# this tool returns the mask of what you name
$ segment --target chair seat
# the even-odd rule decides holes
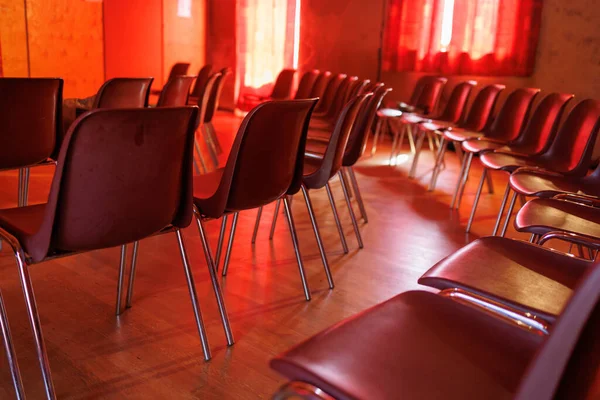
[[[377,111],[377,117],[380,118],[397,118],[401,117],[404,113],[401,111],[396,109],[388,108],[382,108]]]
[[[430,120],[428,118],[415,114],[409,113],[402,115],[401,122],[405,123],[414,124],[425,122]]]
[[[448,140],[457,142],[461,142],[472,139],[476,139],[485,137],[483,133],[475,132],[462,129],[458,128],[454,128],[444,132],[444,137]]]
[[[538,167],[540,164],[530,157],[522,154],[498,152],[489,152],[481,155],[480,158],[481,163],[488,169],[512,172],[521,167]]]
[[[309,130],[309,135],[313,135],[311,134],[315,132],[310,132],[319,130],[321,131],[325,131],[330,135],[334,128],[334,124],[332,124],[330,120],[319,118],[312,118],[310,121],[309,127],[310,131]]]
[[[499,237],[485,237],[475,241],[439,262],[424,274],[419,280],[420,284],[437,288],[441,290],[455,288],[459,288],[481,295],[522,311],[537,315],[548,321],[554,321],[562,311],[575,286],[586,271],[592,264],[584,260],[574,258],[530,243]]]
[[[480,140],[474,139],[476,140],[467,140],[462,143],[462,150],[473,153],[479,153],[485,151],[490,151],[497,150],[509,152],[513,152],[518,153],[520,148],[514,146],[510,146],[505,143],[489,140],[484,139]]]
[[[305,151],[306,154],[318,155],[318,157],[323,157],[326,151],[327,147],[327,142],[326,142],[319,140],[313,140],[311,137],[307,142],[306,144]]]
[[[421,128],[427,130],[431,131],[435,131],[446,130],[446,129],[454,127],[456,125],[451,123],[439,120],[434,120],[430,122],[425,122],[421,124],[420,125]]]
[[[310,129],[308,133],[308,140],[311,141],[316,141],[328,143],[330,141],[331,135],[331,131],[316,130]]]
[[[35,245],[31,239],[40,229],[45,215],[46,204],[35,205],[15,208],[5,209],[0,210],[0,227],[1,227],[16,238],[22,246],[26,253],[31,254],[32,248]]]
[[[271,367],[292,380],[306,382],[318,387],[337,399],[507,399],[512,398],[529,362],[543,339],[538,336],[447,298],[427,292],[414,291],[401,294],[319,334],[271,361]]]
[[[559,175],[555,175],[545,174],[542,170],[540,173],[519,171],[510,176],[509,181],[512,189],[521,194],[526,196],[547,197],[552,197],[558,194],[565,193],[586,193],[583,186],[579,178],[575,177],[566,177]]]
[[[194,204],[202,215],[214,218],[219,218],[221,215],[212,215],[211,210],[223,199],[215,199],[214,196],[219,186],[225,169],[221,168],[207,174],[199,175],[193,177],[193,198]]]
[[[518,213],[515,220],[515,226],[518,231],[533,233],[538,235],[542,235],[551,231],[564,231],[574,233],[579,233],[600,238],[600,209],[588,206],[578,204],[568,201],[553,199],[535,199],[525,204]]]

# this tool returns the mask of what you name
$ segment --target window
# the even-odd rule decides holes
[[[504,75],[525,76],[530,75],[533,71],[541,17],[542,0],[389,0],[388,13],[384,39],[383,70],[388,71],[411,71],[434,72],[447,74]]]

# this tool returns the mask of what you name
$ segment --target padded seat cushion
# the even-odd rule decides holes
[[[515,220],[515,226],[518,231],[533,233],[538,235],[542,235],[551,231],[564,231],[574,233],[579,233],[600,238],[600,209],[578,204],[568,201],[553,199],[535,199],[525,204],[518,213]]]
[[[591,262],[568,256],[540,246],[521,241],[499,237],[484,237],[473,242],[437,263],[418,280],[420,284],[441,289],[460,288],[489,298],[525,312],[530,312],[549,321],[554,321],[561,312],[584,273],[592,266]]]
[[[271,367],[290,379],[307,382],[320,388],[337,399],[510,399],[515,392],[526,367],[543,339],[538,336],[447,298],[427,292],[415,291],[401,294],[360,314],[333,326],[271,361]]]

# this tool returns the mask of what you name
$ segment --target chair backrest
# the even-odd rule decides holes
[[[60,151],[41,228],[31,238],[29,249],[31,258],[37,262],[54,253],[84,251],[112,247],[143,239],[171,225],[182,228],[190,224],[192,216],[192,175],[193,145],[198,109],[194,106],[171,108],[121,109],[101,109],[88,112],[82,116],[70,127]]]
[[[199,71],[195,82],[191,92],[190,96],[196,98],[201,96],[204,92],[204,87],[208,80],[211,75],[212,69],[212,64],[207,64],[202,67]]]
[[[211,206],[203,207],[203,215],[218,218],[226,211],[238,211],[255,208],[268,204],[284,195],[294,185],[301,181],[306,140],[311,113],[317,101],[316,99],[269,101],[257,106],[247,114],[238,131],[226,163],[219,186],[214,195],[216,199]]]
[[[572,296],[555,324],[551,327],[551,331],[528,367],[520,384],[515,399],[520,400],[534,399],[538,400],[563,399],[596,399],[600,397],[600,388],[598,384],[598,375],[600,371],[600,343],[597,339],[600,335],[600,269],[599,264],[591,265],[589,271],[575,289]]]
[[[427,83],[437,78],[437,76],[421,76],[417,81],[414,88],[410,98],[408,104],[414,106],[416,105],[426,83]]]
[[[335,120],[347,102],[348,93],[359,83],[358,78],[359,77],[354,76],[348,77],[340,84],[336,93],[333,101],[329,110],[326,114],[325,118]]]
[[[157,103],[157,107],[177,107],[186,105],[188,100],[190,88],[195,78],[194,76],[189,76],[179,75],[169,79],[162,90]]]
[[[343,81],[347,78],[347,74],[339,74],[329,79],[329,80],[323,95],[320,99],[314,111],[316,113],[328,113],[331,107],[339,88]]]
[[[181,62],[174,64],[171,69],[167,81],[177,76],[183,75],[187,75],[190,65],[190,63],[186,63]]]
[[[209,123],[211,122],[215,114],[218,109],[221,95],[224,85],[228,77],[232,74],[232,70],[229,68],[223,68],[220,72],[221,76],[217,78],[216,82],[213,86],[211,95],[207,107],[204,122]]]
[[[304,177],[304,180],[310,188],[319,188],[324,187],[331,178],[338,172],[342,165],[342,161],[349,136],[354,125],[359,112],[364,102],[374,94],[369,93],[363,95],[357,96],[349,101],[344,107],[338,118],[324,154],[321,164],[318,170],[309,177]],[[310,178],[310,182],[306,181]]]
[[[370,128],[375,118],[377,111],[386,95],[393,89],[385,88],[383,83],[379,83],[373,92],[373,96],[365,101],[359,112],[349,137],[344,154],[342,164],[344,166],[353,166],[358,160],[365,150],[365,146]]]
[[[270,98],[277,100],[282,100],[290,98],[293,87],[296,70],[294,69],[285,69],[280,72],[277,78],[275,83]]]
[[[600,123],[600,102],[590,99],[586,99],[577,104],[571,111],[562,125],[547,152],[543,153],[539,158],[547,162],[550,162],[556,171],[565,174],[577,176],[584,176],[588,171],[591,161]]]
[[[417,99],[414,105],[418,109],[423,110],[423,114],[427,115],[434,112],[436,109],[444,87],[448,78],[438,77],[428,79],[422,87],[420,94]]]
[[[313,71],[308,71],[304,73],[300,81],[294,99],[305,99],[310,98],[311,93],[316,82],[319,76],[320,72],[319,70],[311,70]]]
[[[358,80],[352,83],[347,92],[346,97],[344,101],[344,105],[345,104],[353,98],[364,93],[374,92],[372,90],[368,91],[366,91],[367,86],[369,86],[370,82],[369,78],[364,80]]]
[[[510,93],[497,115],[490,128],[486,132],[486,136],[492,138],[507,141],[514,141],[522,132],[526,122],[534,100],[539,93],[541,89],[533,88],[520,88]]]
[[[527,149],[528,154],[540,154],[544,152],[548,149],[555,137],[564,111],[567,104],[575,96],[571,94],[551,93],[544,98],[539,104],[533,113],[531,118],[522,134],[517,139],[514,144],[522,148]]]
[[[324,94],[326,87],[327,87],[332,75],[330,71],[325,71],[320,73],[314,84],[309,96],[311,98],[321,98]]]
[[[148,106],[148,101],[153,78],[114,78],[107,81],[103,84],[96,95],[92,109],[105,108],[115,109],[120,108],[143,108]]]
[[[472,104],[466,120],[461,124],[459,126],[464,129],[476,132],[482,132],[487,126],[500,93],[505,89],[505,85],[496,84],[492,84],[481,89],[475,98]]]
[[[63,80],[59,78],[0,78],[0,170],[19,168],[38,163],[56,155],[62,135],[62,106]]]
[[[197,98],[197,103],[199,110],[198,117],[201,124],[205,121],[207,111],[210,101],[212,95],[213,89],[217,81],[222,75],[219,71],[216,73],[211,75],[207,80]]]
[[[470,80],[459,83],[455,86],[445,107],[441,115],[437,119],[455,124],[463,120],[468,100],[473,87],[477,85],[477,81]]]

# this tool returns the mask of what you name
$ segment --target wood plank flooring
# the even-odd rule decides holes
[[[204,362],[174,233],[141,241],[133,307],[117,318],[114,314],[119,248],[97,251],[32,266],[31,272],[57,393],[60,399],[267,399],[285,380],[269,369],[268,362],[272,357],[332,324],[404,291],[424,288],[417,284],[418,277],[437,261],[477,237],[490,234],[507,178],[501,174],[494,176],[496,195],[483,194],[472,235],[465,235],[464,229],[481,169],[476,160],[460,212],[451,212],[449,206],[459,166],[453,153],[448,156],[447,169],[441,173],[437,192],[426,191],[433,160],[429,151],[424,151],[415,181],[406,178],[412,157],[400,157],[405,161],[395,168],[388,165],[389,143],[385,142],[374,157],[366,155],[356,168],[370,221],[360,226],[365,245],[363,251],[358,249],[339,183],[334,180],[333,187],[350,249],[348,256],[343,254],[325,191],[311,192],[336,285],[335,290],[329,290],[302,196],[296,196],[293,207],[303,257],[313,298],[309,303],[304,298],[289,233],[283,217],[278,222],[274,240],[267,239],[274,206],[266,207],[256,245],[250,243],[256,211],[241,212],[228,276],[221,280],[237,344],[227,348],[196,227],[190,226],[184,233],[213,355],[212,361]],[[43,387],[12,253],[5,247],[0,253],[0,285],[5,299],[27,395],[31,399],[43,398]],[[31,169],[30,204],[45,202],[54,168]],[[16,206],[17,175],[16,171],[0,173],[0,208]],[[216,126],[223,148],[228,148],[240,120],[228,114],[219,114]],[[4,353],[0,348],[0,398],[12,398],[12,385]],[[206,224],[214,248],[220,221],[213,221]]]

